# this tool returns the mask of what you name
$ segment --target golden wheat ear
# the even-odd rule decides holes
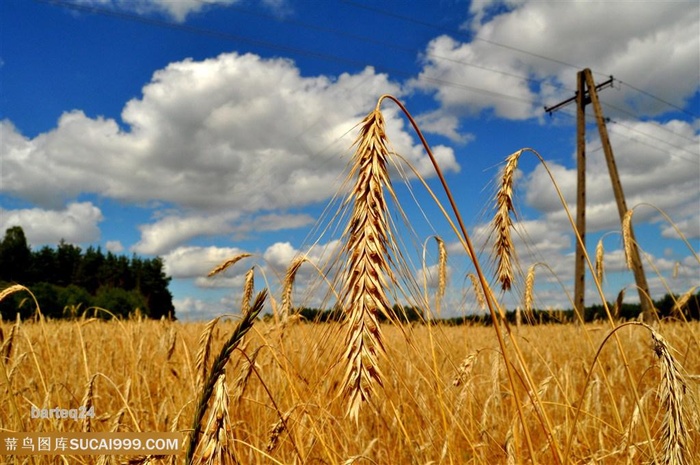
[[[289,266],[286,273],[283,285],[282,298],[282,321],[286,322],[290,314],[292,305],[292,296],[293,284],[297,273],[302,264],[308,259],[302,255],[294,259]]]
[[[356,176],[355,183],[348,199],[353,205],[348,224],[343,234],[343,253],[346,259],[340,296],[348,324],[345,340],[345,372],[342,385],[344,393],[348,399],[348,415],[357,421],[361,403],[369,400],[377,384],[382,385],[382,376],[378,366],[378,356],[385,352],[378,316],[382,313],[389,318],[391,310],[386,292],[387,280],[394,281],[388,259],[388,243],[390,235],[387,207],[383,190],[389,186],[387,163],[388,155],[387,141],[383,116],[377,107],[362,121],[351,173]]]
[[[227,269],[232,266],[239,261],[252,255],[249,253],[241,253],[226,260],[211,270],[207,275],[207,277],[211,277],[215,275],[223,272]]]
[[[229,338],[222,347],[217,357],[213,360],[211,368],[201,387],[190,435],[187,442],[185,463],[191,464],[194,457],[194,453],[200,440],[200,433],[202,429],[202,420],[206,412],[210,399],[215,392],[216,383],[224,373],[225,367],[229,360],[233,351],[240,343],[243,338],[252,327],[257,317],[263,308],[267,294],[267,290],[263,290],[257,296],[249,310],[242,315],[242,319],[238,324]]]
[[[650,327],[654,350],[660,362],[661,380],[659,388],[659,395],[662,407],[664,411],[661,429],[661,436],[663,463],[678,465],[684,465],[694,463],[689,456],[688,445],[690,441],[690,436],[688,412],[684,407],[684,399],[688,391],[688,385],[682,368],[673,356],[671,347],[661,334]]]
[[[515,251],[511,235],[513,224],[510,214],[515,213],[513,199],[513,186],[518,160],[523,150],[510,154],[506,160],[506,164],[502,174],[500,187],[495,197],[496,203],[496,213],[493,220],[493,229],[495,233],[495,240],[493,246],[493,252],[497,265],[496,276],[503,290],[507,291],[511,288],[513,280],[513,264],[516,260]]]

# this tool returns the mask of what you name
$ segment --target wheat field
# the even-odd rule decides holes
[[[361,464],[691,464],[700,454],[699,427],[700,323],[684,321],[682,297],[677,303],[679,318],[673,321],[621,321],[602,295],[604,251],[596,249],[595,265],[586,257],[605,312],[605,319],[595,324],[510,325],[492,285],[506,292],[519,277],[517,254],[511,236],[514,224],[513,183],[519,157],[531,152],[547,167],[542,157],[530,148],[508,156],[495,198],[491,253],[496,272],[487,276],[449,189],[421,132],[400,101],[385,95],[361,123],[338,214],[330,214],[341,234],[338,252],[321,263],[312,263],[311,256],[296,256],[279,285],[280,297],[256,288],[254,267],[246,273],[240,308],[231,310],[238,316],[222,316],[201,324],[140,319],[108,320],[84,317],[70,321],[47,320],[38,312],[32,321],[0,322],[0,432],[179,432],[185,437],[181,454],[166,456],[1,457],[9,463]],[[404,216],[389,174],[397,156],[385,131],[381,103],[392,101],[405,113],[432,160],[449,205],[440,208],[468,258],[474,298],[489,316],[489,325],[447,325],[436,320],[447,285],[445,240],[433,235],[438,249],[438,286],[432,296],[416,281],[393,218]],[[312,265],[328,290],[326,304],[340,309],[341,322],[313,322],[300,319],[292,300],[295,275],[304,264]],[[80,408],[92,408],[95,415],[80,421],[32,418],[32,408]],[[406,323],[392,306],[408,302],[423,317],[419,323]],[[221,274],[252,254],[243,253],[213,268],[209,276]],[[531,309],[534,271],[528,270],[523,308]],[[29,291],[17,284],[0,294]],[[266,304],[273,310],[273,318],[260,318]],[[415,169],[412,174],[439,200]],[[577,236],[566,202],[562,203]]]
[[[337,356],[344,348],[338,324],[297,323],[284,328],[271,322],[257,322],[227,363],[222,389],[227,397],[225,445],[239,463],[417,464],[440,463],[530,463],[493,329],[481,326],[442,326],[384,327],[387,356],[382,366],[385,387],[361,411],[356,422],[346,415],[344,400],[336,394],[343,375]],[[72,322],[2,323],[3,355],[10,385],[2,383],[0,425],[9,430],[64,431],[191,431],[204,366],[197,361],[206,324],[133,320],[121,322],[85,319]],[[611,345],[603,347],[594,367],[591,363],[595,355],[582,340],[586,332],[597,347],[609,333],[605,325],[570,326],[566,325],[521,326],[516,335],[526,352],[530,371],[537,385],[539,402],[524,401],[525,418],[536,454],[535,463],[555,463],[536,409],[546,410],[554,437],[562,450],[571,436],[576,407],[581,407],[567,463],[653,463],[654,455],[661,464],[665,409],[660,386],[665,370],[655,351],[651,335],[644,329],[633,325],[618,331],[643,404],[640,410],[629,391],[619,356]],[[700,395],[696,374],[700,373],[699,324],[663,324],[658,330],[677,351],[671,352],[687,372],[686,397]],[[90,423],[29,418],[30,406],[76,408],[89,402],[97,413]],[[213,352],[224,345],[236,323],[225,320],[215,325],[207,342]],[[688,456],[698,456],[696,411],[688,410]],[[15,463],[66,463],[57,458],[16,459]],[[157,459],[151,463],[182,463],[182,455]],[[69,463],[98,463],[95,457],[71,457]],[[648,444],[641,423],[648,423],[655,442]],[[19,419],[10,407],[12,397],[19,412]],[[528,399],[526,389],[521,387],[520,398]],[[120,463],[117,456],[104,463]]]

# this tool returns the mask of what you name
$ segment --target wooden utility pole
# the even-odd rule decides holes
[[[574,310],[576,314],[576,323],[583,323],[585,304],[584,300],[585,288],[585,268],[586,218],[585,214],[586,206],[585,189],[586,185],[585,140],[585,107],[589,100],[585,93],[586,79],[582,71],[577,74],[577,91],[576,95],[577,111],[577,205],[576,228],[581,240],[576,240],[575,270],[574,277],[575,282],[574,297]]]
[[[598,96],[597,91],[612,84],[614,78],[596,86],[590,69],[585,69],[577,74],[577,91],[575,96],[551,107],[545,107],[545,111],[551,113],[574,101],[577,103],[577,210],[576,227],[580,238],[577,242],[576,252],[575,273],[574,309],[577,316],[577,321],[583,321],[585,278],[585,240],[586,228],[585,209],[586,203],[585,182],[585,106],[589,103],[593,104],[595,116],[618,209],[621,225],[627,212],[627,207],[608,135],[604,117]],[[631,255],[630,259],[639,295],[644,321],[650,322],[655,320],[655,314],[634,234],[630,224]]]

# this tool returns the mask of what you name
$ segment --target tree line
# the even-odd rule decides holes
[[[34,252],[28,245],[23,229],[19,225],[7,229],[0,245],[0,283],[3,289],[12,283],[21,284],[30,289],[35,296],[44,315],[55,318],[78,316],[90,309],[99,317],[109,317],[108,313],[98,311],[94,308],[105,309],[118,317],[127,317],[138,309],[141,315],[153,318],[174,317],[174,307],[168,286],[171,280],[164,272],[164,264],[161,258],[145,259],[134,255],[130,257],[109,252],[105,253],[98,247],[89,247],[83,251],[80,247],[61,241],[55,248],[44,246]],[[0,313],[3,319],[14,319],[18,312],[23,319],[35,313],[34,302],[21,293],[15,293],[0,302]]]
[[[691,296],[679,308],[678,303],[683,300],[680,295],[666,294],[663,298],[654,301],[654,307],[658,318],[664,320],[700,320],[700,290]],[[532,309],[529,313],[522,312],[520,321],[524,324],[543,324],[572,323],[578,321],[573,309],[560,309],[552,310]],[[330,309],[325,309],[302,307],[295,309],[294,313],[302,317],[305,321],[316,322],[337,322],[345,320],[345,315],[342,309],[337,305]],[[425,317],[419,308],[410,306],[403,306],[395,304],[391,310],[392,318],[405,323],[420,323],[425,322]],[[488,326],[492,324],[491,314],[483,313],[433,320],[450,326],[467,324]],[[642,309],[640,303],[623,303],[618,307],[613,301],[606,304],[612,313],[614,318],[628,321],[636,319],[640,316]],[[583,319],[585,323],[607,320],[607,314],[603,305],[595,304],[584,308]],[[516,310],[505,310],[505,318],[512,324],[516,324],[518,316]],[[386,322],[387,318],[381,313],[378,318],[380,322]]]

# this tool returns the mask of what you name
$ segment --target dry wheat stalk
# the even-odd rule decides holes
[[[303,255],[295,258],[287,269],[283,285],[282,299],[281,303],[282,307],[282,321],[285,322],[289,316],[291,310],[292,290],[294,281],[297,273],[302,264],[307,260]]]
[[[628,269],[633,269],[633,247],[635,247],[635,244],[633,244],[632,235],[632,229],[631,222],[633,214],[633,210],[628,210],[625,214],[623,218],[622,225],[622,230],[623,242],[626,260],[626,264]]]
[[[535,277],[535,265],[531,265],[528,269],[525,285],[524,302],[525,312],[528,318],[531,313],[532,309],[533,296],[533,292]]]
[[[218,265],[207,274],[208,277],[211,277],[224,271],[239,261],[244,258],[250,257],[252,255],[249,253],[241,253],[231,258],[230,258]]]
[[[472,352],[462,361],[452,382],[453,386],[458,387],[462,385],[469,377],[477,359],[478,352]]]
[[[438,287],[436,299],[438,303],[441,301],[445,293],[447,278],[447,250],[444,241],[439,236],[435,236],[438,247]],[[438,312],[438,317],[440,314],[440,305],[437,306]]]
[[[6,361],[10,359],[15,338],[16,338],[19,331],[19,319],[18,321],[13,325],[9,335],[0,348],[0,356]]]
[[[353,465],[357,462],[363,460],[372,463],[376,463],[370,457],[370,452],[374,445],[378,442],[378,438],[374,437],[370,442],[363,452],[360,454],[349,458],[341,464],[344,465]]]
[[[617,296],[616,301],[613,308],[612,315],[615,320],[617,320],[620,318],[624,297],[626,290],[627,289],[621,289]]]
[[[8,287],[0,291],[0,302],[8,296],[16,292],[25,291],[29,292],[29,289],[24,286],[17,284]]]
[[[245,275],[243,291],[242,297],[241,312],[245,314],[249,311],[252,297],[254,289],[254,266]]]
[[[196,355],[195,368],[197,375],[197,379],[196,384],[198,388],[201,388],[202,383],[207,376],[207,370],[214,328],[220,319],[220,317],[217,317],[208,322],[200,336],[198,344],[199,349]]]
[[[168,340],[167,344],[168,348],[166,354],[166,361],[170,361],[170,360],[174,353],[176,346],[177,338],[177,334],[174,326],[171,326],[168,333]]]
[[[515,214],[513,202],[513,183],[519,157],[523,151],[517,151],[506,158],[506,164],[501,177],[501,185],[495,197],[496,203],[496,213],[493,220],[493,228],[496,236],[493,246],[493,251],[497,264],[496,276],[503,290],[508,290],[511,288],[513,279],[513,262],[516,260],[514,247],[511,236],[511,231],[513,224],[510,214]]]
[[[676,301],[672,313],[677,312],[679,315],[683,316],[683,309],[694,294],[697,288],[696,286],[693,286]]]
[[[660,361],[661,380],[659,390],[659,395],[664,413],[661,427],[663,462],[670,465],[684,465],[692,463],[688,454],[689,431],[687,426],[688,420],[688,414],[684,409],[684,399],[687,390],[687,386],[682,369],[671,353],[671,349],[668,343],[661,334],[650,327],[655,352]]]
[[[97,374],[94,374],[87,383],[85,396],[83,398],[80,405],[84,406],[86,412],[89,412],[93,405],[93,394],[94,384]],[[91,415],[85,415],[83,422],[83,432],[88,432],[92,431]]]
[[[290,416],[294,409],[293,408],[281,415],[279,419],[270,429],[269,434],[268,443],[265,450],[269,453],[273,452],[277,447],[279,443],[279,439],[281,435],[287,428],[287,422]]]
[[[472,285],[477,303],[482,310],[486,310],[486,303],[484,294],[481,286],[477,277],[472,273],[470,273],[466,276],[469,278]]]
[[[226,377],[222,372],[218,377],[215,383],[214,392],[209,415],[204,430],[204,436],[195,450],[194,463],[198,465],[231,464],[238,463],[233,454],[231,444],[229,437],[231,431],[228,408],[229,402],[228,394],[225,383]]]
[[[595,260],[595,273],[597,281],[602,284],[604,277],[604,248],[602,238],[598,242],[596,247]]]
[[[385,352],[378,317],[380,313],[390,317],[390,305],[385,290],[388,278],[393,280],[388,254],[389,226],[386,202],[384,196],[384,188],[389,186],[387,165],[388,151],[383,117],[377,106],[362,122],[353,161],[351,176],[356,176],[356,180],[347,202],[353,202],[352,212],[344,234],[343,254],[346,258],[341,294],[342,303],[348,322],[345,344],[346,348],[343,357],[346,361],[346,368],[342,385],[345,395],[349,400],[347,413],[357,422],[361,402],[369,400],[374,389],[374,382],[382,386],[382,376],[378,366],[378,356]]]
[[[246,388],[251,375],[256,368],[256,359],[262,347],[257,347],[250,357],[245,356],[238,375],[234,384],[234,404],[239,405]]]
[[[227,364],[233,351],[239,344],[243,338],[252,327],[257,316],[262,311],[267,294],[266,290],[262,290],[257,296],[249,311],[244,313],[242,319],[238,324],[229,338],[222,347],[219,353],[212,363],[211,370],[202,385],[198,400],[192,425],[192,431],[189,438],[186,450],[186,463],[191,463],[195,451],[200,438],[201,427],[201,423],[206,412],[209,401],[214,392],[215,386],[220,376],[224,374],[226,364]]]

